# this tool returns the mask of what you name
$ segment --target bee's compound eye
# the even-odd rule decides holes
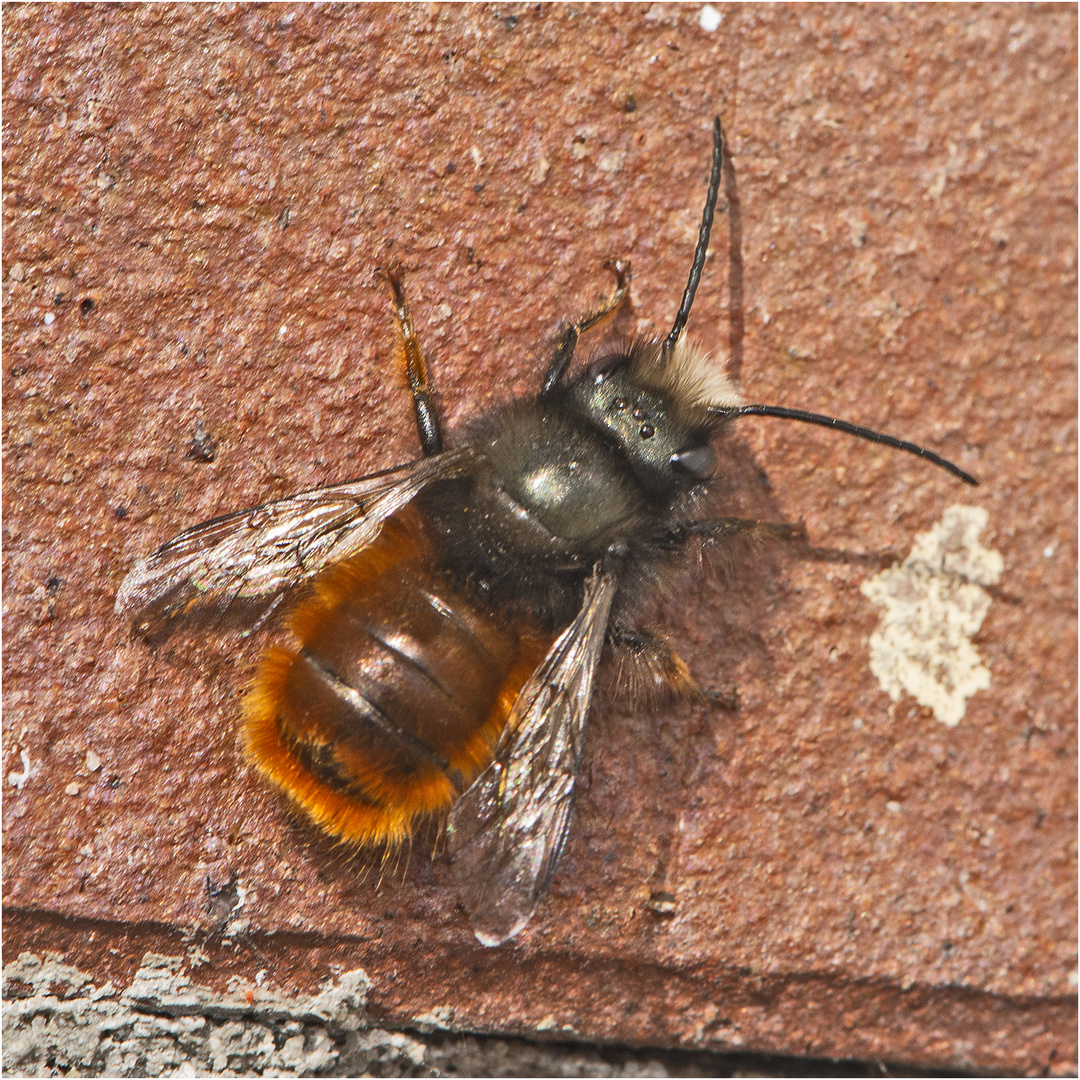
[[[677,471],[682,472],[701,480],[709,479],[715,474],[718,463],[717,453],[712,446],[707,445],[672,454],[670,461],[672,466]]]
[[[589,374],[595,383],[600,383],[628,362],[630,358],[625,353],[619,352],[599,358],[588,367]]]

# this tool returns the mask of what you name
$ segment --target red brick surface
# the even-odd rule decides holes
[[[984,1070],[1069,1072],[1075,1065],[1075,658],[1076,16],[1074,7],[725,7],[718,31],[702,30],[696,7],[427,7],[6,7],[4,23],[4,775],[31,770],[21,788],[5,782],[7,948],[53,948],[121,977],[147,949],[178,949],[182,932],[207,925],[205,879],[239,881],[250,949],[211,944],[211,979],[267,968],[278,985],[309,988],[333,968],[365,966],[376,1007],[398,1023],[432,1010],[457,1027],[629,1042],[898,1060]],[[183,527],[228,510],[415,457],[409,400],[390,366],[391,322],[373,267],[400,261],[451,427],[499,398],[536,387],[544,336],[606,288],[605,259],[629,255],[636,274],[626,329],[671,319],[691,256],[716,111],[729,131],[739,196],[720,224],[690,328],[707,349],[731,353],[748,397],[836,414],[920,440],[984,478],[975,492],[905,456],[776,421],[744,421],[727,454],[729,502],[759,516],[807,522],[810,548],[738,552],[729,582],[687,586],[656,618],[706,684],[740,687],[737,716],[672,705],[652,713],[604,689],[596,705],[574,835],[550,896],[518,944],[488,952],[474,942],[441,862],[420,853],[381,881],[289,819],[241,759],[236,705],[261,643],[184,635],[155,650],[130,641],[111,608],[131,561]],[[906,697],[892,704],[867,667],[876,613],[857,587],[958,501],[989,510],[983,541],[1003,553],[1006,569],[976,644],[993,677],[952,729]]]

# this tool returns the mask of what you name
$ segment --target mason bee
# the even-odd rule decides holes
[[[268,649],[244,701],[247,754],[256,767],[326,833],[353,846],[398,845],[431,819],[446,821],[446,845],[461,898],[480,942],[493,946],[516,936],[529,921],[552,880],[569,833],[596,668],[605,647],[626,650],[659,681],[684,694],[707,696],[666,640],[635,625],[642,597],[688,544],[722,545],[738,532],[784,532],[788,527],[725,517],[697,519],[691,509],[719,466],[714,443],[736,419],[750,415],[786,418],[826,426],[918,455],[972,485],[973,476],[915,444],[819,414],[744,402],[722,369],[685,340],[683,334],[704,265],[722,171],[724,139],[716,118],[709,183],[693,262],[675,321],[665,337],[610,340],[579,372],[570,372],[579,338],[614,313],[629,292],[629,265],[615,262],[616,288],[606,304],[561,327],[538,393],[481,414],[445,450],[427,366],[411,319],[399,272],[386,272],[397,326],[398,359],[408,377],[423,456],[411,464],[218,517],[182,533],[130,569],[115,604],[143,632],[197,609],[223,611],[238,603],[273,606],[292,590],[300,593],[287,621],[293,643]]]

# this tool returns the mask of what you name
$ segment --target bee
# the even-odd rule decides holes
[[[324,832],[350,846],[400,845],[431,819],[445,822],[446,846],[459,894],[478,940],[493,947],[522,932],[551,884],[569,834],[597,665],[606,646],[626,650],[661,682],[681,693],[708,697],[666,640],[636,625],[643,595],[680,551],[693,543],[722,546],[738,533],[791,532],[791,527],[727,517],[697,518],[692,509],[719,467],[715,442],[741,417],[764,415],[822,425],[918,455],[972,485],[976,479],[929,449],[844,421],[787,407],[745,403],[722,369],[686,340],[684,332],[706,257],[724,160],[724,136],[716,118],[706,199],[693,261],[677,314],[667,336],[609,340],[579,371],[571,371],[580,337],[614,314],[629,292],[630,266],[615,262],[615,290],[604,304],[560,328],[538,393],[480,414],[445,450],[430,377],[398,271],[385,272],[395,315],[398,357],[411,391],[422,456],[412,463],[215,518],[180,534],[129,570],[115,604],[144,633],[196,610],[223,611],[238,603],[273,607],[290,593],[297,599],[286,621],[293,642],[266,650],[243,705],[247,754],[257,769]]]

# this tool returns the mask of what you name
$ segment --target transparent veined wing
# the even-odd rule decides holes
[[[133,566],[121,584],[114,609],[138,622],[143,618],[168,619],[200,606],[223,611],[238,600],[257,601],[269,598],[368,546],[378,535],[385,520],[410,502],[429,483],[458,474],[472,457],[467,449],[442,454],[342,484],[320,488],[222,516],[188,529]]]
[[[584,603],[573,624],[558,638],[518,695],[493,761],[456,803],[448,821],[448,849],[458,890],[479,941],[493,947],[517,935],[528,923],[553,878],[569,832],[596,666],[603,646],[617,577],[597,567],[588,583]]]

